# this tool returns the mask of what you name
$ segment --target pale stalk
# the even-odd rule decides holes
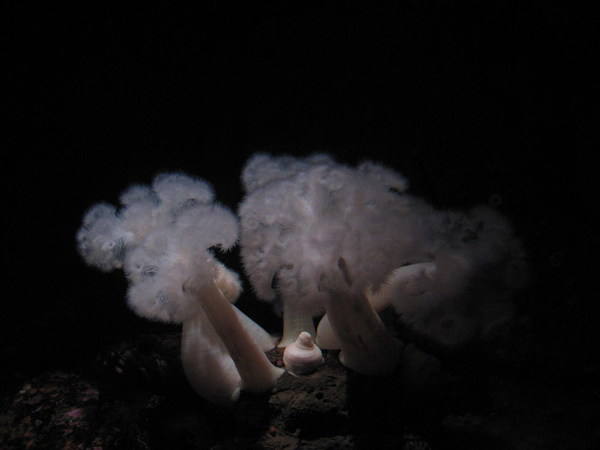
[[[208,282],[198,286],[193,282],[186,288],[199,299],[203,309],[228,351],[242,379],[242,389],[255,393],[265,392],[271,389],[278,378],[284,371],[272,365],[261,348],[252,338],[250,334],[242,324],[232,306],[213,282]]]
[[[340,343],[340,360],[345,366],[365,375],[384,375],[390,373],[397,365],[403,345],[400,341],[389,335],[384,326],[364,295],[358,295],[349,292],[345,298],[340,298],[340,293],[332,293],[325,307],[329,323]]]
[[[316,332],[313,319],[312,314],[308,313],[301,308],[299,308],[296,301],[291,301],[284,298],[283,301],[283,330],[282,337],[277,347],[285,347],[295,341],[298,337],[300,333],[304,331],[308,332],[311,336],[315,336]]]

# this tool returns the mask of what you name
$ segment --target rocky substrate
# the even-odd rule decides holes
[[[260,396],[244,394],[233,408],[218,407],[201,400],[187,385],[179,361],[179,335],[150,335],[107,349],[92,362],[76,370],[47,372],[24,381],[4,398],[0,418],[0,447],[4,449],[41,448],[87,449],[96,448],[159,449],[163,448],[234,449],[346,449],[359,448],[430,449],[446,448],[479,449],[600,449],[600,392],[597,382],[575,383],[568,387],[510,376],[491,375],[481,368],[461,364],[449,367],[408,347],[403,365],[392,375],[382,378],[363,377],[347,370],[338,361],[336,352],[325,352],[325,363],[313,375],[297,377],[285,373],[270,393]],[[281,353],[275,350],[269,355],[274,364],[281,364]]]

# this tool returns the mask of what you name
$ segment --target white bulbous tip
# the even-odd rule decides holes
[[[324,361],[321,350],[315,344],[310,333],[304,331],[299,334],[297,339],[286,347],[283,356],[284,365],[287,371],[294,376],[307,375],[315,371]]]
[[[301,348],[307,349],[307,350],[311,349],[316,346],[315,345],[315,344],[310,333],[304,331],[299,334],[299,335],[296,341],[296,345]]]

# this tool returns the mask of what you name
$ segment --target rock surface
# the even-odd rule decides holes
[[[492,376],[462,367],[449,368],[441,364],[419,365],[418,376],[411,376],[409,359],[391,376],[384,378],[367,378],[346,370],[338,361],[336,352],[325,352],[325,363],[313,375],[298,377],[285,373],[270,393],[260,396],[244,394],[232,409],[216,407],[200,399],[187,385],[178,361],[179,335],[147,335],[107,350],[79,372],[47,372],[27,381],[6,398],[0,416],[0,447],[4,449],[39,448],[127,448],[134,449],[177,448],[333,449],[374,448],[428,449],[445,448],[534,449],[593,449],[600,445],[600,391],[591,384],[565,388],[497,375]],[[281,351],[275,349],[268,355],[274,364],[281,365]]]

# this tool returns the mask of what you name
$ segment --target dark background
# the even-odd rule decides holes
[[[411,192],[443,208],[462,208],[490,202],[511,219],[528,252],[532,270],[531,284],[519,297],[519,315],[538,339],[526,352],[529,365],[564,371],[593,363],[599,340],[597,302],[598,201],[594,188],[599,164],[592,159],[598,148],[597,72],[592,69],[599,50],[594,34],[599,19],[572,2],[512,1],[400,1],[393,7],[372,6],[369,2],[321,2],[314,7],[304,2],[262,1],[244,5],[226,1],[199,5],[115,7],[88,2],[29,6],[8,1],[6,19],[10,24],[1,32],[7,51],[3,57],[5,121],[3,169],[4,275],[0,321],[0,351],[6,384],[38,371],[77,363],[94,356],[102,346],[148,332],[178,329],[137,318],[125,305],[126,283],[122,273],[105,274],[84,265],[76,251],[74,237],[86,208],[99,201],[117,202],[119,193],[132,183],[149,183],[157,172],[181,170],[206,179],[215,186],[219,200],[235,210],[243,197],[238,177],[246,159],[256,151],[300,155],[324,151],[351,165],[369,157],[404,173],[411,182]],[[241,305],[272,331],[277,327],[266,306],[254,304],[247,294]],[[239,269],[235,252],[223,259]]]

